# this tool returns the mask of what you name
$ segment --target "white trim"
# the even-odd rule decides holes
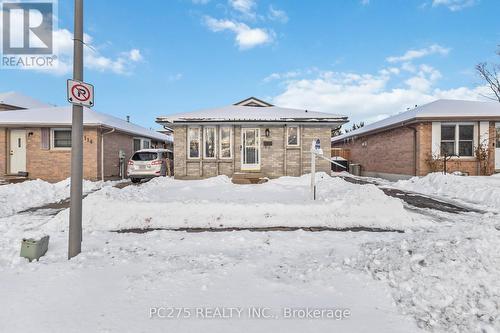
[[[287,147],[299,147],[300,145],[300,126],[294,125],[289,125],[291,126],[286,126],[286,143]],[[289,144],[289,129],[291,128],[296,128],[297,130],[297,144]]]
[[[201,158],[202,142],[201,137],[201,133],[202,131],[200,126],[188,126],[187,129],[187,148],[187,159],[194,160],[200,159]],[[198,144],[199,142],[198,156],[196,157],[191,157],[190,154],[190,141],[189,130],[191,129],[198,129]]]
[[[245,128],[241,128],[241,141],[242,145],[241,162],[241,170],[244,171],[257,171],[261,169],[261,159],[260,136],[260,128],[247,128],[243,127]],[[253,130],[256,131],[255,146],[257,150],[257,155],[258,163],[252,164],[250,164],[244,163],[245,152],[244,137],[244,132],[249,130]]]
[[[231,126],[220,126],[219,129],[219,158],[222,159],[232,159],[233,157],[233,145],[234,147],[233,140],[233,127]],[[229,139],[230,145],[229,149],[230,155],[229,157],[223,157],[222,154],[222,138],[221,131],[224,129],[229,129]]]
[[[72,136],[72,129],[69,127],[61,127],[57,128],[51,128],[50,133],[50,149],[53,150],[71,150],[71,147],[56,147],[54,144],[55,139],[55,135],[54,132],[59,131],[69,131],[71,134]]]
[[[204,126],[203,129],[203,158],[212,160],[217,158],[217,130],[216,126]],[[214,135],[214,156],[212,157],[208,157],[207,154],[207,150],[205,146],[206,142],[206,134],[208,129],[213,129]]]

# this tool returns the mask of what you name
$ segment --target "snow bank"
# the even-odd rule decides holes
[[[394,186],[403,189],[430,195],[441,196],[451,199],[459,200],[468,203],[472,203],[489,209],[496,210],[500,210],[500,177],[496,176],[484,176],[480,177],[476,176],[458,176],[449,174],[433,173],[423,177],[414,177],[408,180],[402,180],[395,183]]]
[[[0,186],[0,217],[8,216],[20,211],[33,207],[37,207],[45,204],[58,202],[69,197],[70,189],[70,178],[57,183],[50,183],[39,179],[20,183],[4,185]],[[110,186],[116,182],[92,182],[84,179],[83,186],[84,193],[94,191],[104,186]]]
[[[83,211],[84,227],[86,231],[103,230],[113,230],[129,228],[182,228],[270,227],[274,226],[303,227],[326,227],[339,228],[362,227],[403,230],[417,224],[404,209],[401,201],[387,196],[375,186],[351,184],[339,178],[333,178],[321,172],[317,177],[317,201],[310,200],[309,176],[280,178],[261,185],[234,185],[226,175],[203,180],[183,181],[166,178],[157,178],[139,186],[131,186],[121,189],[108,187],[90,195],[84,200]],[[58,215],[51,225],[58,229],[65,227],[68,212],[66,211]]]
[[[404,313],[414,315],[420,327],[435,332],[500,332],[500,285],[497,280],[500,275],[500,258],[498,254],[499,241],[498,230],[493,227],[499,220],[494,216],[470,224],[465,221],[460,227],[429,233],[415,233],[406,239],[396,242],[374,242],[365,244],[356,259],[345,264],[370,271],[375,278],[387,282],[393,289],[393,297]]]

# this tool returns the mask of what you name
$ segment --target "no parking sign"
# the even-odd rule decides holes
[[[67,80],[67,91],[68,101],[73,104],[78,105],[90,107],[94,106],[94,89],[93,85],[79,81],[71,80]]]

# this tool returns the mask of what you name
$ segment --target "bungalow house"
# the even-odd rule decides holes
[[[70,163],[72,110],[71,106],[57,107],[51,107],[20,109],[0,112],[0,178],[10,175],[27,174],[27,178],[34,179],[38,178],[50,181],[60,181],[70,176]],[[91,180],[119,177],[123,171],[122,167],[136,150],[153,147],[163,147],[172,138],[165,135],[128,122],[115,117],[84,108],[84,171],[84,178]],[[17,102],[13,104],[23,104]]]
[[[158,117],[156,121],[166,127],[174,129],[174,160],[175,178],[184,179],[206,178],[218,175],[236,176],[243,179],[267,177],[272,178],[283,176],[298,176],[310,172],[310,151],[312,140],[318,139],[329,148],[332,129],[337,128],[348,121],[347,117],[343,116],[300,109],[293,109],[274,106],[264,101],[251,97],[235,104],[217,108]],[[329,172],[331,164],[323,159],[316,162],[317,171]],[[325,149],[325,156],[330,157],[330,149]]]
[[[332,137],[332,150],[347,150],[350,162],[361,165],[361,175],[397,179],[404,179],[413,176],[423,176],[430,172],[443,170],[445,159],[448,172],[458,171],[471,175],[487,175],[500,171],[500,103],[492,102],[480,102],[456,100],[439,100],[420,106],[339,136]]]

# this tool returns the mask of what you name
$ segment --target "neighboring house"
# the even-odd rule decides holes
[[[57,181],[65,179],[70,176],[71,134],[72,112],[71,106],[52,107],[7,111],[0,112],[0,177],[7,175],[14,175],[27,172],[30,179],[40,178],[49,181]],[[120,166],[127,163],[134,151],[145,148],[158,147],[164,147],[169,138],[165,135],[128,122],[115,117],[84,108],[84,153],[84,178],[92,180],[119,177],[121,173]],[[120,162],[120,154],[123,158]]]
[[[262,177],[298,176],[310,172],[311,157],[310,152],[312,139],[320,139],[326,156],[330,156],[331,129],[339,127],[348,121],[346,116],[295,109],[277,107],[253,97],[238,103],[224,107],[158,117],[157,122],[174,130],[174,150],[175,178],[187,179],[205,178],[218,175],[249,174],[258,174]],[[316,164],[317,170],[329,172],[331,163],[319,159]]]
[[[492,102],[479,102],[455,100],[439,100],[393,116],[339,136],[332,137],[332,147],[348,150],[350,161],[361,165],[362,175],[380,177],[391,179],[404,179],[415,175],[422,176],[430,172],[443,170],[443,155],[452,156],[447,162],[447,172],[460,171],[470,175],[489,174],[500,171],[500,103]],[[488,154],[488,158],[480,162],[476,156],[476,150],[479,146]]]
[[[22,109],[51,107],[52,105],[45,103],[39,101],[28,96],[15,92],[6,92],[4,93],[0,93],[0,111],[5,111]]]

